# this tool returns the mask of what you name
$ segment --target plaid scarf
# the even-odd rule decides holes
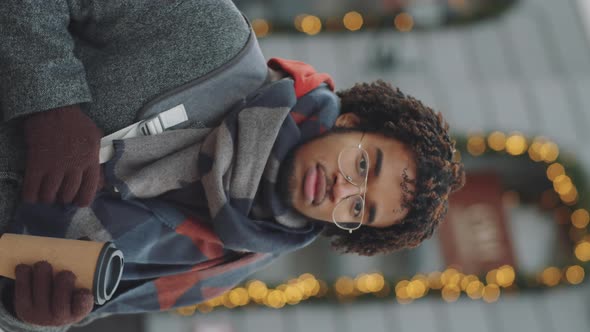
[[[114,298],[94,310],[100,313],[132,313],[164,310],[198,303],[222,294],[281,255],[306,246],[314,240],[323,228],[320,224],[306,221],[302,216],[282,204],[276,187],[279,167],[289,151],[299,144],[316,136],[332,126],[338,114],[338,101],[328,85],[322,84],[299,98],[291,78],[274,82],[260,89],[230,112],[219,126],[213,129],[188,129],[166,132],[160,135],[134,138],[115,142],[115,156],[105,167],[107,183],[119,193],[108,191],[99,192],[90,208],[37,204],[23,204],[18,210],[10,232],[54,237],[85,238],[96,241],[112,241],[125,254],[125,265],[123,278]],[[286,227],[287,223],[295,223],[299,227]]]

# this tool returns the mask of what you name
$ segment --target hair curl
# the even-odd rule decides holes
[[[331,237],[332,247],[342,252],[369,256],[379,253],[386,253],[405,248],[416,247],[424,240],[432,236],[433,232],[445,217],[448,207],[449,194],[461,188],[465,182],[465,172],[462,163],[453,161],[455,142],[450,138],[448,125],[440,113],[436,113],[416,99],[403,93],[384,81],[379,80],[371,83],[360,83],[349,89],[337,92],[341,102],[341,114],[352,112],[360,118],[361,122],[356,129],[368,132],[378,133],[398,140],[406,145],[414,154],[417,170],[417,179],[412,182],[415,186],[411,201],[405,203],[409,209],[408,215],[400,222],[386,228],[362,227],[351,233],[342,230],[331,224],[326,228],[324,235]]]

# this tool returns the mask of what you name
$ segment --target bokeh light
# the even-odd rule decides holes
[[[364,21],[362,15],[359,13],[355,11],[351,11],[351,12],[346,13],[343,18],[343,23],[346,29],[350,30],[351,31],[356,31],[360,29],[363,25]]]

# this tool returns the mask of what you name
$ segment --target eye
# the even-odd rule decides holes
[[[351,213],[355,218],[359,218],[361,215],[363,210],[364,204],[364,203],[363,199],[359,196],[356,197],[352,199],[351,209]]]
[[[362,153],[358,163],[358,172],[361,177],[365,177],[367,173],[368,169],[367,170],[368,163],[367,159],[364,153]]]

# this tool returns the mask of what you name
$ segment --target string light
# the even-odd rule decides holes
[[[364,21],[362,15],[359,13],[355,11],[351,11],[351,12],[346,13],[343,18],[343,23],[346,29],[350,30],[351,31],[356,31],[360,29],[363,25]]]
[[[254,31],[256,35],[256,37],[261,38],[266,37],[270,32],[270,25],[268,21],[263,19],[256,19],[252,21],[252,28]]]
[[[412,30],[414,25],[414,21],[413,17],[409,14],[404,12],[397,15],[396,16],[394,20],[394,27],[401,32],[408,32]]]

